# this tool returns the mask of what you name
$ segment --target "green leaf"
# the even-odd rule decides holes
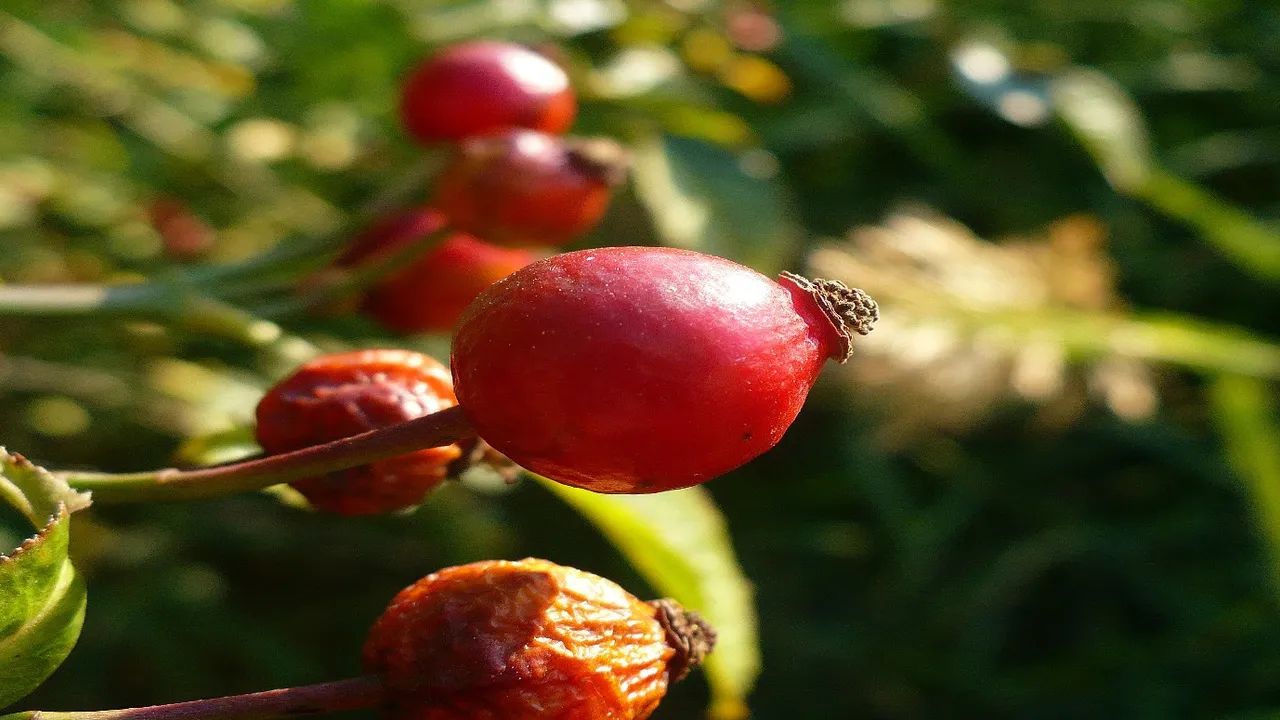
[[[665,244],[729,258],[771,275],[790,266],[800,235],[794,222],[789,204],[775,182],[767,180],[772,159],[761,150],[737,154],[712,144],[668,135],[641,140],[635,145],[632,158],[634,185]],[[744,168],[758,167],[758,176],[750,175]]]
[[[1051,85],[1051,94],[1056,112],[1098,164],[1107,179],[1116,190],[1144,201],[1153,208],[1192,227],[1210,244],[1246,271],[1262,279],[1273,280],[1280,278],[1280,231],[1225,200],[1160,166],[1153,156],[1144,119],[1138,106],[1114,80],[1095,70],[1073,69],[1054,79]]]
[[[68,513],[81,510],[90,504],[90,494],[74,491],[62,480],[18,454],[8,452],[0,445],[0,497],[24,515],[34,528],[44,528],[59,512],[59,507],[64,506]]]
[[[1210,387],[1210,397],[1231,463],[1247,484],[1260,532],[1269,544],[1277,590],[1280,591],[1280,422],[1266,382],[1239,375],[1224,375],[1217,378]]]
[[[759,672],[757,622],[751,586],[738,565],[722,515],[709,494],[700,487],[648,495],[606,495],[568,487],[544,478],[536,479],[588,519],[608,538],[657,591],[702,614],[718,633],[717,645],[703,666],[712,692],[711,716],[723,720],[747,716],[746,698]]]
[[[7,453],[0,447],[0,495],[26,516],[39,531],[9,555],[0,557],[0,707],[9,705],[35,689],[65,660],[78,638],[83,620],[86,601],[86,589],[70,562],[68,554],[71,513],[88,505],[88,496],[74,491],[58,478],[19,455]]]
[[[1144,119],[1137,105],[1115,81],[1099,71],[1075,68],[1054,79],[1049,91],[1056,112],[1098,164],[1109,182],[1120,192],[1133,193],[1140,189],[1146,181],[1154,164]]]

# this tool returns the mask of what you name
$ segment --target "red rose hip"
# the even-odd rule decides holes
[[[468,140],[460,146],[435,187],[433,204],[448,216],[452,228],[505,246],[558,246],[571,241],[594,228],[604,214],[615,186],[625,177],[625,152],[614,142],[602,139],[560,138],[524,129],[501,135]]]
[[[878,314],[874,302],[863,292],[832,281],[811,281],[786,273],[778,282],[723,258],[670,248],[616,247],[565,253],[534,263],[490,287],[466,310],[455,333],[451,365],[460,405],[481,438],[522,466],[566,484],[606,493],[656,492],[695,485],[739,466],[774,446],[798,413],[825,360],[848,358],[852,332],[867,333]]]
[[[640,720],[652,714],[671,682],[678,681],[712,649],[716,634],[703,620],[668,599],[644,603],[608,579],[531,557],[520,561],[484,561],[445,569],[428,576],[399,593],[371,629],[363,650],[364,671],[380,675],[386,693],[381,715],[388,720]]]
[[[394,252],[425,236],[442,230],[448,223],[448,219],[440,211],[430,207],[422,206],[402,209],[379,219],[355,237],[334,263],[339,267],[351,267]]]
[[[325,355],[309,362],[272,388],[256,407],[256,438],[266,453],[274,455],[337,440],[456,406],[447,369],[429,356],[405,350],[362,350]],[[360,515],[394,511],[415,505],[446,477],[448,465],[462,454],[456,444],[400,455],[363,466],[290,483],[315,507],[344,515]]]
[[[470,137],[496,133],[515,128],[528,128],[554,134],[564,133],[573,122],[578,107],[566,73],[551,60],[522,46],[494,41],[472,41],[451,46],[422,62],[410,73],[403,86],[400,112],[402,121],[408,132],[423,143],[454,142]]]
[[[467,305],[484,290],[495,282],[535,260],[536,256],[526,249],[498,247],[462,233],[450,236],[411,265],[379,282],[366,296],[363,309],[387,327],[401,333],[448,332],[452,330]]]

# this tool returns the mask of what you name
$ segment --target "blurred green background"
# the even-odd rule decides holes
[[[755,718],[1280,718],[1280,343],[1280,5],[1268,0],[1135,1],[854,0],[783,3],[615,0],[202,0],[7,0],[0,9],[0,251],[0,442],[51,468],[147,469],[243,449],[258,394],[314,348],[390,345],[447,353],[447,337],[396,338],[366,319],[289,312],[288,285],[340,246],[359,208],[439,161],[402,135],[396,115],[398,78],[433,47],[469,37],[505,38],[541,48],[569,67],[583,104],[574,133],[611,136],[634,149],[632,180],[584,246],[665,243],[725,255],[767,272],[797,268],[866,288],[881,302],[883,321],[848,365],[830,369],[777,449],[710,485],[758,607],[761,673],[748,702]],[[644,597],[657,593],[598,529],[538,483],[499,486],[481,480],[447,486],[413,515],[351,521],[297,510],[266,494],[189,504],[98,507],[76,516],[73,553],[91,593],[84,633],[68,662],[19,708],[90,709],[163,702],[334,679],[358,672],[358,649],[368,625],[398,588],[445,564],[532,554],[604,574]],[[146,280],[155,288],[214,288],[219,322],[183,303],[108,304],[64,292],[34,311],[28,285],[118,285]],[[292,275],[223,278],[208,268],[243,262],[280,243],[300,261]],[[674,689],[655,718],[703,717],[709,692],[699,675]],[[161,234],[151,220],[164,210],[185,217],[184,232]],[[0,540],[14,548],[26,530],[9,522]]]

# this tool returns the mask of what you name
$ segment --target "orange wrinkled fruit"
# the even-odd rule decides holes
[[[483,561],[437,571],[400,592],[372,627],[363,650],[364,671],[381,675],[385,690],[383,716],[389,720],[640,720],[652,714],[671,682],[678,679],[708,651],[715,635],[694,613],[686,613],[670,601],[642,602],[608,579],[536,558],[517,561]]]

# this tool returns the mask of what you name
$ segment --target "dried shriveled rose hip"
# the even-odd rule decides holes
[[[534,261],[538,257],[527,249],[499,247],[458,232],[450,236],[409,266],[379,282],[366,296],[362,309],[388,327],[400,333],[445,332],[452,330],[465,308],[484,290],[495,282]]]
[[[438,571],[400,592],[372,627],[363,650],[364,671],[382,676],[386,697],[382,715],[389,720],[640,720],[651,715],[669,686],[703,658],[714,642],[714,632],[699,618],[670,600],[643,603],[609,580],[543,560],[527,559],[520,561],[484,561]]]
[[[591,230],[605,213],[613,190],[625,177],[626,156],[621,147],[609,140],[572,138],[567,139],[520,129],[504,135],[471,139],[462,144],[437,183],[432,203],[448,216],[453,228],[497,244],[512,246],[560,246]]]
[[[256,407],[256,438],[268,455],[287,452],[343,438],[433,413],[456,405],[447,369],[428,355],[404,350],[362,350],[325,355],[309,362],[272,388]],[[361,515],[393,511],[419,504],[426,494],[445,478],[448,465],[462,454],[457,446],[451,445],[404,454],[364,466],[290,483],[319,509],[346,515]]]
[[[847,359],[853,332],[866,333],[878,315],[874,302],[863,292],[829,280],[813,282],[787,273],[778,282],[723,258],[670,248],[616,247],[565,253],[534,263],[492,286],[467,309],[455,334],[451,364],[459,403],[480,437],[521,466],[566,484],[606,493],[645,493],[692,486],[735,468],[774,446],[797,414],[826,359]]]
[[[408,132],[423,143],[455,141],[521,127],[557,134],[565,132],[574,120],[577,109],[575,96],[564,71],[551,60],[522,46],[494,41],[472,41],[448,47],[419,64],[406,79],[402,91],[401,118]]]

